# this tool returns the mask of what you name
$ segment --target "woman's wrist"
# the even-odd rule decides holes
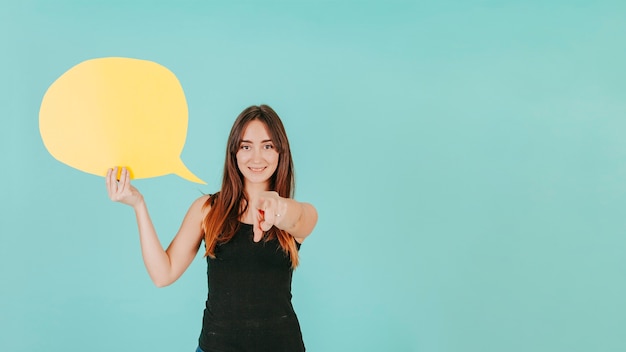
[[[131,205],[136,212],[142,209],[145,209],[146,207],[145,201],[142,195],[141,194],[137,197],[139,198],[132,204]]]

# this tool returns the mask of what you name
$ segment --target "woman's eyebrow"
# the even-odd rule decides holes
[[[248,140],[241,140],[240,144],[241,143],[253,143],[252,141]],[[265,139],[267,140],[262,140],[261,143],[273,142],[272,141],[271,139]]]

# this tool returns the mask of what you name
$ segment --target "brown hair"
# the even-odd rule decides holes
[[[266,105],[248,107],[239,115],[234,123],[228,138],[222,185],[220,192],[211,195],[204,205],[211,207],[203,222],[203,228],[205,235],[206,256],[215,258],[215,245],[228,242],[233,237],[239,226],[239,220],[248,208],[248,197],[244,190],[243,176],[238,168],[236,157],[246,127],[250,121],[259,120],[265,125],[279,155],[278,165],[276,170],[269,180],[269,189],[278,193],[280,197],[293,198],[294,182],[293,163],[288,140],[282,121],[273,109]],[[298,253],[295,240],[290,234],[285,231],[273,227],[264,234],[265,241],[277,238],[283,251],[288,255],[294,269],[298,264]]]

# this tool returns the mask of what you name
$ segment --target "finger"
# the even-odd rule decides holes
[[[264,222],[262,228],[264,231],[268,231],[276,222],[277,212],[276,214],[277,208],[277,204],[275,200],[271,198],[264,200]]]
[[[110,181],[111,176],[112,170],[113,169],[109,168],[106,175],[105,180],[108,195],[110,198],[112,194],[111,189],[111,179]]]
[[[263,232],[258,226],[254,226],[254,231],[253,229],[254,235],[253,240],[254,242],[258,242],[262,239],[263,233]]]
[[[268,231],[275,223],[275,218],[274,209],[272,208],[266,208],[264,216],[264,220],[261,227],[264,231]]]
[[[117,183],[116,177],[117,171],[117,167],[111,170],[111,174],[109,180],[110,190],[110,194],[112,198],[117,191],[118,184]]]
[[[123,173],[120,178],[123,183],[122,182],[123,189],[122,187],[122,192],[125,193],[130,190],[131,187],[130,172],[127,168],[123,168]]]
[[[116,192],[118,195],[123,191],[124,187],[124,168],[122,168],[120,172],[120,176],[116,183],[117,183],[117,187]]]
[[[130,187],[130,173],[128,169],[127,168],[123,168],[123,171],[120,179],[122,180],[122,192],[126,192]]]
[[[254,235],[253,238],[254,242],[259,242],[261,239],[263,235],[263,231],[261,227],[261,224],[263,220],[263,214],[261,210],[258,210],[258,214],[257,219],[254,223],[253,230]]]
[[[266,208],[265,202],[263,198],[258,198],[251,202],[252,206],[252,210],[256,212],[257,219],[264,220],[265,218],[265,206]]]

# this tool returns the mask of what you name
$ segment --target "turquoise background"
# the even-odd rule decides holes
[[[0,141],[1,145],[0,260],[0,351],[194,351],[206,292],[206,265],[200,255],[176,284],[160,290],[153,286],[142,264],[133,210],[108,200],[102,178],[76,171],[54,160],[43,147],[38,128],[38,109],[47,87],[66,70],[84,60],[112,55],[157,61],[178,75],[189,104],[189,130],[182,158],[191,171],[210,184],[202,187],[173,175],[135,182],[146,198],[162,242],[167,246],[192,200],[219,188],[227,133],[237,114],[249,104],[271,104],[283,119],[292,144],[297,176],[296,199],[314,203],[320,214],[319,225],[301,249],[302,264],[294,275],[293,294],[308,351],[433,351],[437,352],[536,351],[626,351],[625,206],[626,181],[626,4],[622,1],[250,1],[240,2],[180,1],[2,1],[0,8]]]

